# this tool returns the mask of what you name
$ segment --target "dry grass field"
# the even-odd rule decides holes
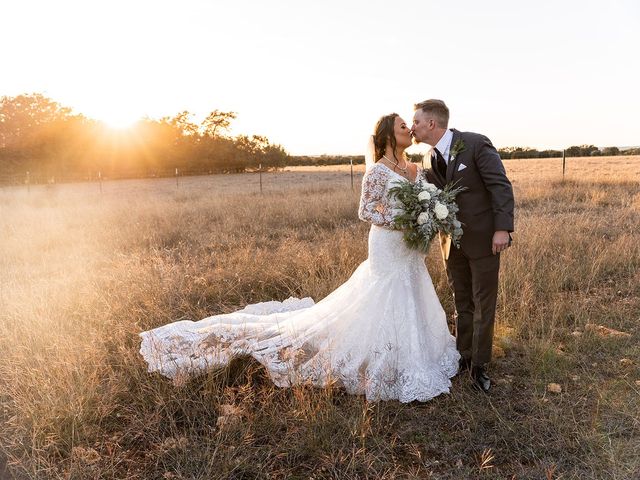
[[[148,374],[139,353],[138,332],[178,319],[197,319],[263,300],[308,295],[318,300],[341,284],[366,257],[367,225],[356,218],[362,166],[357,168],[356,191],[351,191],[348,167],[298,168],[263,175],[264,195],[260,195],[258,174],[209,176],[174,179],[104,182],[101,194],[98,183],[0,188],[0,478],[75,479],[560,479],[640,479],[640,157],[568,159],[566,180],[561,179],[561,159],[505,161],[515,189],[517,207],[515,245],[503,256],[494,359],[490,373],[496,384],[489,396],[470,390],[468,380],[456,377],[451,393],[427,403],[369,402],[334,389],[280,388],[272,386],[259,365],[244,359],[178,386],[155,374]],[[426,262],[448,313],[452,304],[438,252],[433,248]]]

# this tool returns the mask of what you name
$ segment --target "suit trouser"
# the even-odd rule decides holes
[[[474,365],[482,365],[488,363],[491,359],[493,335],[498,286],[498,276],[500,261],[499,254],[473,259],[468,258],[459,248],[451,247],[446,265],[449,283],[454,293],[455,307],[456,342],[457,348],[463,358],[471,359]]]

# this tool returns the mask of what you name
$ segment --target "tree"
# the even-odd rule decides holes
[[[237,113],[213,110],[199,126],[191,120],[192,114],[186,111],[157,120],[145,118],[128,130],[116,131],[97,121],[72,113],[71,109],[39,94],[26,94],[15,97],[0,97],[0,168],[6,179],[15,174],[24,178],[25,171],[30,171],[32,179],[46,176],[65,177],[70,180],[95,177],[99,170],[104,177],[115,178],[170,174],[176,168],[188,173],[232,171],[242,172],[261,163],[267,167],[281,167],[290,159],[283,146],[271,144],[268,138],[259,135],[231,137],[225,135]]]
[[[63,106],[39,93],[21,95],[14,97],[3,96],[0,100],[0,148],[9,148],[20,147],[23,142],[27,142],[41,133],[42,129],[56,122],[62,122],[71,117],[71,109]]]
[[[579,146],[571,146],[565,150],[566,156],[572,157],[591,156],[593,152],[599,150],[596,146],[592,145],[585,145],[587,144]]]
[[[613,146],[611,147],[605,147],[602,151],[602,155],[607,156],[615,156],[620,155],[620,151],[618,147]]]
[[[5,96],[0,99],[0,160],[3,164],[4,173],[23,173],[27,170],[32,171],[38,166],[46,166],[48,170],[67,171],[76,154],[72,147],[74,143],[73,133],[77,131],[76,126],[87,120],[82,115],[73,115],[71,109],[63,106],[41,94],[35,93],[11,97]]]
[[[565,155],[568,157],[576,157],[580,156],[581,152],[581,150],[579,146],[572,146],[566,149],[565,150]]]
[[[203,121],[201,124],[201,128],[203,135],[214,138],[219,132],[228,130],[232,120],[236,118],[236,112],[223,112],[216,109],[209,114]]]
[[[600,151],[599,150],[596,146],[592,145],[582,145],[581,148],[582,152],[581,153],[582,156],[591,156],[592,152],[596,151]]]
[[[179,113],[173,117],[165,117],[160,120],[163,121],[175,128],[176,132],[179,137],[185,136],[195,136],[198,132],[198,126],[190,121],[189,119],[192,115],[189,111],[184,111]]]

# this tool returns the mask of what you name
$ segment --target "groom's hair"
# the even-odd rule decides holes
[[[414,111],[420,110],[431,115],[435,120],[438,127],[446,129],[448,127],[449,115],[449,110],[445,103],[441,100],[434,99],[430,99],[421,102],[414,105]]]

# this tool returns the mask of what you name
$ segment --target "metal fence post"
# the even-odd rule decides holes
[[[350,159],[350,169],[351,185],[351,189],[354,190],[354,186],[353,169],[353,159]]]
[[[566,149],[563,149],[562,158],[562,177],[564,181],[565,175],[566,165],[565,150]]]

